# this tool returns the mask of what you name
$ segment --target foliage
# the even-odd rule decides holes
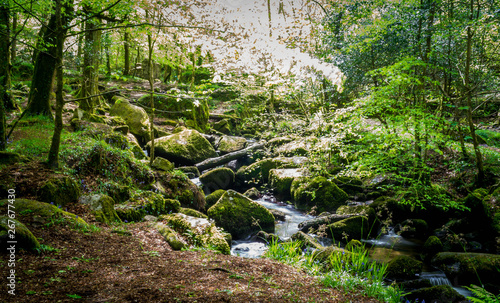
[[[467,299],[474,303],[496,303],[500,302],[500,295],[495,296],[495,295],[489,292],[483,288],[476,285],[472,285],[469,287],[465,287],[472,292],[473,296],[469,297],[467,297]]]

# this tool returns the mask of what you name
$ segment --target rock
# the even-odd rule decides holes
[[[326,226],[326,232],[336,241],[340,241],[347,242],[353,239],[360,240],[368,237],[369,233],[369,229],[368,220],[365,216],[355,216],[348,218],[335,222]]]
[[[289,169],[271,169],[269,172],[269,179],[272,187],[275,192],[285,198],[290,198],[291,196],[290,190],[292,183],[295,178],[299,178],[307,176],[306,170],[303,168],[293,168]]]
[[[14,206],[17,214],[25,213],[32,217],[36,217],[39,224],[48,224],[52,225],[57,224],[65,224],[71,227],[90,228],[88,224],[81,218],[74,214],[62,210],[61,206],[57,207],[53,204],[32,200],[15,198]],[[8,200],[0,200],[0,209],[3,208],[7,209]],[[7,214],[7,211],[3,212]]]
[[[204,211],[206,202],[205,200],[205,196],[199,187],[195,184],[183,174],[179,174],[178,171],[174,171],[174,173],[162,172],[157,172],[157,179],[161,185],[165,190],[163,194],[166,198],[175,199],[180,202],[182,207],[194,209],[200,211]]]
[[[96,194],[94,195],[85,195],[80,197],[79,203],[89,205],[97,221],[108,224],[112,222],[122,222],[114,209],[115,201],[110,197],[106,195],[100,194]]]
[[[435,236],[430,236],[425,242],[423,248],[423,252],[425,261],[428,262],[438,253],[443,251],[443,245],[439,238]]]
[[[0,165],[9,165],[20,162],[23,162],[27,160],[25,157],[13,152],[0,151]]]
[[[316,241],[316,239],[301,231],[297,232],[291,236],[291,239],[295,241],[300,241],[301,245],[301,249],[304,249],[308,247],[315,249],[320,249],[322,248],[321,244]]]
[[[221,155],[222,155],[233,152],[243,149],[247,146],[247,141],[246,139],[242,137],[228,136],[222,136],[218,142],[217,147],[217,148]]]
[[[226,119],[223,119],[219,121],[214,123],[213,125],[213,129],[221,133],[226,134],[230,134],[232,129],[230,121]]]
[[[197,167],[195,166],[184,166],[176,168],[181,171],[188,176],[188,178],[192,179],[200,176],[200,173]]]
[[[308,220],[299,223],[298,227],[302,232],[309,233],[313,232],[318,229],[321,225],[326,225],[346,219],[357,215],[355,214],[348,214],[344,215],[334,214],[328,214],[330,215],[321,216]]]
[[[76,202],[80,196],[81,192],[78,183],[70,177],[63,176],[59,178],[53,178],[47,181],[42,185],[38,191],[38,198],[40,201],[49,203],[53,202],[55,206],[59,205],[64,206],[70,203]]]
[[[243,194],[243,195],[253,200],[255,200],[261,197],[261,193],[260,192],[257,188],[253,187],[249,189]]]
[[[282,241],[278,236],[271,233],[267,233],[267,232],[261,230],[251,239],[256,238],[254,239],[260,242],[262,241],[267,244],[276,243],[281,243]]]
[[[114,103],[110,110],[110,114],[114,116],[118,116],[124,119],[129,128],[129,131],[133,134],[141,138],[142,143],[148,142],[150,139],[150,122],[149,117],[145,110],[142,108],[132,104],[127,100],[118,96],[113,97]]]
[[[109,181],[105,183],[104,182],[103,187],[107,190],[106,194],[112,198],[115,202],[116,203],[120,203],[124,202],[130,198],[130,196],[129,187],[118,183],[113,181]]]
[[[223,168],[217,168],[209,171],[203,174],[199,177],[200,181],[204,186],[205,193],[210,193],[219,189],[227,189],[232,187],[234,183],[235,179],[235,174],[231,169],[222,167]]]
[[[276,137],[272,139],[268,141],[267,140],[266,147],[270,148],[274,148],[293,141],[293,139],[288,137]]]
[[[215,205],[208,209],[207,213],[209,217],[215,221],[217,226],[224,228],[224,230],[230,233],[234,238],[239,239],[250,233],[262,230],[273,233],[275,228],[274,223],[275,220],[273,216],[266,208],[242,195],[232,190],[228,190],[218,201]]]
[[[1,249],[2,253],[16,253],[19,248],[29,251],[35,251],[41,247],[37,239],[25,225],[17,220],[6,216],[0,216],[0,239]],[[15,246],[17,250],[14,252],[9,252],[7,249],[10,245],[6,242],[10,240],[18,241]],[[8,233],[14,229],[15,234]],[[11,238],[12,234],[16,237]],[[7,265],[5,262],[5,266]]]
[[[444,272],[454,285],[468,285],[472,284],[479,285],[483,284],[497,290],[500,289],[500,279],[498,279],[498,270],[500,267],[500,255],[476,253],[440,252],[432,260],[431,264]]]
[[[341,206],[336,210],[336,214],[341,215],[363,215],[367,217],[368,218],[370,227],[375,230],[377,226],[374,226],[377,220],[375,210],[368,205],[359,205],[353,206],[343,205],[345,206]]]
[[[328,271],[329,262],[330,264],[329,260],[332,254],[338,254],[336,253],[345,254],[351,253],[343,249],[336,246],[329,246],[327,247],[322,247],[317,250],[313,252],[313,258],[320,263],[322,263],[326,264]]]
[[[173,250],[180,250],[187,247],[188,246],[186,242],[171,228],[167,226],[163,223],[159,222],[160,223],[156,223],[154,227],[158,230],[158,231],[164,238]]]
[[[359,178],[345,177],[336,177],[333,181],[337,186],[343,190],[349,195],[355,195],[359,193],[363,193],[364,191],[363,183]]]
[[[418,302],[443,303],[468,302],[465,297],[461,295],[450,286],[448,285],[439,285],[430,287],[418,289],[410,292],[404,295],[404,299],[408,302]]]
[[[405,205],[401,204],[393,198],[384,196],[378,198],[372,203],[368,206],[372,207],[382,220],[384,220],[387,218],[391,218],[394,224],[399,223],[405,219],[405,218],[412,217],[411,205]]]
[[[138,159],[143,159],[148,158],[140,146],[136,138],[132,134],[128,134],[125,136],[118,133],[111,133],[105,135],[102,139],[111,146],[118,148],[122,150],[127,150],[133,153],[134,157]]]
[[[176,134],[156,139],[155,142],[155,155],[165,158],[179,165],[193,165],[209,158],[216,157],[217,155],[213,147],[197,130],[187,129]],[[146,146],[148,152],[150,152],[151,142],[148,142]]]
[[[143,220],[149,222],[156,222],[158,219],[158,217],[150,215],[145,215],[147,216],[144,216]]]
[[[429,230],[428,225],[426,221],[421,219],[406,219],[400,224],[396,226],[395,231],[396,232],[405,238],[411,238],[424,239],[428,236]]]
[[[313,145],[312,139],[308,138],[309,139],[303,139],[297,140],[284,144],[280,146],[275,149],[275,152],[283,156],[289,157],[294,156],[308,156],[311,149]]]
[[[284,212],[274,209],[269,209],[269,210],[274,217],[276,221],[285,221],[286,219],[286,214]]]
[[[317,212],[330,211],[336,211],[340,206],[345,205],[348,197],[346,193],[338,187],[332,182],[323,177],[317,177],[312,179],[306,178],[297,178],[292,182],[291,193],[294,201],[297,208],[309,210],[315,206]]]
[[[413,279],[421,272],[423,267],[423,263],[412,258],[404,255],[400,255],[395,258],[389,262],[386,273],[387,273],[387,278],[395,280],[403,279],[404,280]]]
[[[138,192],[123,204],[115,205],[115,210],[118,215],[124,222],[141,221],[144,216],[148,214],[153,215],[167,214],[173,212],[178,212],[180,208],[180,203],[178,200],[170,199],[166,199],[160,194],[148,191],[144,191],[142,192]]]
[[[208,217],[204,214],[196,210],[188,208],[180,208],[179,213],[189,216],[197,218],[202,218],[207,219]]]
[[[308,160],[306,157],[292,157],[288,158],[282,157],[276,157],[278,158],[267,159],[261,160],[246,167],[242,167],[238,170],[236,174],[236,178],[242,183],[248,183],[261,184],[267,182],[269,178],[269,173],[271,169],[280,168],[298,168],[304,165]]]
[[[206,196],[205,201],[206,199],[206,209],[208,209],[212,206],[215,205],[220,198],[227,191],[220,189],[219,189]]]
[[[160,170],[167,171],[172,171],[174,168],[174,164],[173,164],[169,161],[168,160],[161,157],[155,157],[155,158],[152,164],[152,167]]]

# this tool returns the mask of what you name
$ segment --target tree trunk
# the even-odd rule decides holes
[[[0,2],[0,101],[2,104],[4,110],[11,110],[15,108],[13,101],[10,94],[11,82],[10,48],[10,7],[8,2]]]
[[[99,19],[94,18],[87,21],[85,27],[86,31],[85,35],[84,58],[84,66],[82,83],[82,87],[79,96],[80,98],[89,97],[88,98],[80,102],[80,108],[86,111],[93,112],[95,108],[100,102],[100,97],[90,97],[88,96],[94,96],[99,94],[98,86],[99,74],[99,69],[101,53],[101,31],[96,29],[101,23]]]
[[[17,40],[14,38],[11,42],[11,62],[15,62],[17,54]],[[16,33],[17,30],[18,16],[17,12],[13,12],[12,14],[13,19],[12,24],[12,32],[15,33]]]
[[[205,160],[195,165],[200,171],[215,167],[226,163],[231,161],[248,155],[252,150],[257,149],[262,149],[264,146],[264,144],[255,144],[253,145],[248,147],[244,149],[221,156],[220,157],[212,158]]]
[[[60,140],[62,129],[63,129],[62,112],[64,104],[63,95],[63,48],[65,37],[64,38],[65,33],[63,28],[61,12],[61,0],[56,0],[56,10],[55,14],[56,20],[56,35],[57,39],[56,50],[56,55],[57,83],[56,100],[55,123],[54,131],[48,156],[48,165],[52,168],[57,169],[59,166],[59,154]]]
[[[151,137],[150,162],[150,166],[152,166],[155,156],[155,149],[154,126],[154,119],[155,115],[154,100],[154,90],[153,67],[152,57],[153,51],[153,44],[152,37],[151,33],[148,33],[148,66],[149,70],[148,72],[149,76],[148,79],[150,86],[150,99],[151,115],[150,119]]]
[[[127,29],[125,29],[124,38],[124,68],[123,75],[129,75],[130,73],[130,47],[129,42],[130,38]]]

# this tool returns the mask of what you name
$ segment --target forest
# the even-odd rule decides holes
[[[0,0],[0,265],[2,269],[0,302],[500,302],[500,0],[99,0]]]

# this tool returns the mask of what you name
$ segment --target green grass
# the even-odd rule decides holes
[[[35,116],[31,117],[24,117],[17,125],[8,141],[7,150],[21,154],[37,160],[46,160],[50,147],[50,143],[53,135],[54,125],[52,120],[43,116]]]

